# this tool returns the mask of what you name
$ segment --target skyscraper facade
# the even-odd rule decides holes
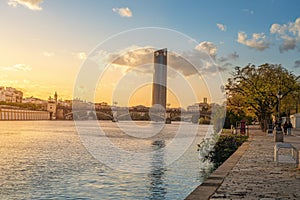
[[[161,105],[164,109],[166,109],[166,105],[167,85],[167,49],[160,49],[162,50],[155,51],[154,54],[154,74],[153,79],[152,98],[152,105],[156,105],[157,104]]]

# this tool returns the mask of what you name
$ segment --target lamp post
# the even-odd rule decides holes
[[[281,121],[280,110],[280,106],[282,95],[281,91],[279,90],[277,95],[278,101],[278,105],[277,109],[278,115],[277,124],[275,138],[275,142],[283,142],[283,133],[281,127]]]
[[[279,130],[281,130],[281,120],[280,111],[280,107],[282,95],[280,90],[279,90],[277,95],[278,101],[278,111],[277,109],[278,113],[278,117],[277,124],[278,125],[277,128]]]

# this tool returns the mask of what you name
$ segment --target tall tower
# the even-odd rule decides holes
[[[154,52],[154,74],[153,79],[152,98],[152,105],[158,104],[162,106],[165,110],[166,108],[166,100],[167,88],[166,90],[167,84],[167,50],[166,48]]]

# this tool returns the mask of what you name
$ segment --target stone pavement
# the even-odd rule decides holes
[[[275,144],[273,136],[267,136],[266,133],[262,133],[257,127],[252,127],[250,130],[250,137],[249,141],[244,143],[240,148],[201,185],[192,192],[186,199],[190,200],[201,199],[213,199],[211,200],[221,199],[300,199],[300,171],[294,163],[274,163],[274,146]],[[294,131],[294,135],[290,136],[284,136],[284,142],[290,143],[300,150],[300,132]],[[284,149],[279,151],[282,158],[286,157],[290,154]]]

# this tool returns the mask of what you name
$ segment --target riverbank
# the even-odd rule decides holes
[[[274,161],[274,137],[268,136],[257,127],[253,126],[250,130],[250,139],[242,145],[229,159],[214,172],[197,188],[185,199],[191,200],[212,199],[240,199],[244,198],[249,199],[300,199],[300,192],[299,188],[300,184],[300,170],[297,170],[296,165],[291,163],[282,163],[276,164]],[[293,136],[284,136],[284,141],[292,144],[300,150],[300,132],[295,130]]]

